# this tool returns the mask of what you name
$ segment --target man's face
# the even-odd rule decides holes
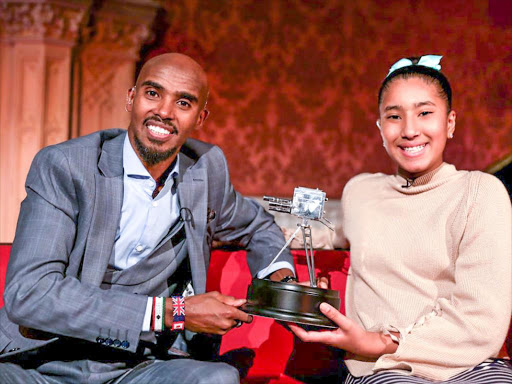
[[[198,71],[188,67],[181,62],[176,63],[172,60],[157,60],[156,63],[148,63],[142,70],[135,89],[130,90],[128,96],[131,101],[127,105],[127,110],[132,113],[128,133],[131,144],[136,151],[146,167],[165,162],[170,164],[185,141],[189,137],[193,130],[201,126],[207,116],[207,112],[204,108],[207,90],[206,80]]]

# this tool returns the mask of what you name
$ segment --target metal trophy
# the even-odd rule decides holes
[[[301,230],[303,236],[310,286],[305,286],[293,283],[275,282],[270,280],[254,278],[249,286],[247,294],[247,301],[242,308],[245,312],[255,315],[272,318],[283,321],[321,327],[334,328],[338,327],[320,312],[319,307],[322,302],[326,302],[339,310],[340,306],[339,291],[319,288],[316,283],[315,270],[310,220],[317,220],[333,231],[332,224],[323,217],[326,198],[324,192],[318,189],[313,189],[298,187],[294,190],[293,200],[264,196],[264,200],[269,202],[269,210],[292,214],[302,219],[301,223],[297,224],[298,228],[275,257],[266,269],[267,271]]]

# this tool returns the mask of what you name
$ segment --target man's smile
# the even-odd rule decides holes
[[[151,138],[164,139],[174,134],[179,133],[175,126],[171,122],[170,124],[166,124],[152,117],[145,120],[144,124],[148,129],[149,134]]]

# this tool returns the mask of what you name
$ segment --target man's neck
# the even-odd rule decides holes
[[[164,172],[167,176],[172,166],[173,168],[177,155],[178,154],[176,154],[165,160],[156,164],[149,166],[142,160],[141,160],[143,164],[149,173],[155,181],[159,181],[159,179],[163,176]]]

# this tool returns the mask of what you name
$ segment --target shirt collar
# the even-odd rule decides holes
[[[139,179],[150,179],[154,181],[152,177],[143,164],[137,155],[129,140],[128,134],[127,134],[124,141],[123,150],[123,161],[124,173],[129,177]],[[169,173],[167,177],[166,182],[171,178],[177,177],[179,173],[179,159],[180,157],[178,153],[173,169]]]

